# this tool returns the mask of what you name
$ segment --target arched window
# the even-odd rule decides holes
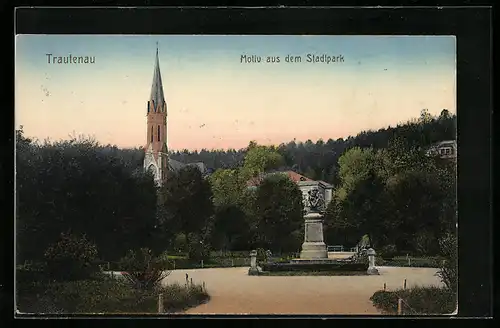
[[[151,126],[151,142],[153,142],[153,126]]]
[[[160,141],[160,125],[158,125],[158,133],[157,140]]]

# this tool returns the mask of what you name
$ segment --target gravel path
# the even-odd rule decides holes
[[[415,285],[440,285],[439,278],[435,276],[437,269],[423,268],[413,268],[379,267],[380,276],[247,276],[248,268],[227,268],[183,270],[174,270],[163,283],[171,283],[175,282],[184,283],[186,272],[195,284],[205,282],[207,290],[211,297],[209,302],[188,310],[184,313],[193,314],[358,314],[379,314],[369,299],[375,291],[382,289],[385,282],[388,290],[402,288],[406,278],[408,287]]]

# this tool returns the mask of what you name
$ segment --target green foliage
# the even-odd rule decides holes
[[[189,283],[185,287],[178,284],[171,284],[164,287],[162,291],[164,295],[164,308],[165,312],[178,312],[186,309],[190,307],[196,306],[200,304],[208,301],[210,297],[202,285]]]
[[[312,272],[327,271],[332,272],[336,271],[341,272],[351,272],[362,271],[366,272],[368,268],[368,261],[363,263],[349,262],[340,262],[335,263],[323,263],[319,264],[309,263],[263,263],[262,266],[262,271],[276,272],[277,271],[291,271]]]
[[[376,257],[376,265],[379,266],[407,267],[432,268],[437,268],[442,261],[441,257],[432,256],[426,257],[415,257],[411,256],[409,259],[404,256],[397,256],[389,259],[381,257]]]
[[[419,171],[409,170],[393,176],[387,183],[388,205],[395,210],[392,215],[393,224],[395,232],[391,234],[398,236],[395,241],[396,245],[399,249],[413,249],[421,254],[437,254],[438,248],[436,237],[441,231],[440,217],[443,204],[443,196],[439,183],[439,179],[433,171]]]
[[[374,153],[373,149],[362,149],[358,147],[354,147],[345,152],[339,159],[339,176],[342,186],[347,193],[351,191],[359,182],[367,179],[373,169],[374,163]]]
[[[239,169],[218,169],[208,178],[211,184],[213,196],[213,202],[216,207],[221,206],[239,205],[245,188],[246,188],[246,183],[241,176]]]
[[[410,315],[449,314],[456,310],[456,295],[447,289],[435,287],[416,287],[405,290],[401,289],[394,291],[376,291],[370,299],[377,308],[388,314],[397,314],[398,298],[403,299],[402,310],[402,315]]]
[[[184,253],[188,251],[188,247],[186,235],[183,233],[178,233],[175,237],[173,245],[174,249],[176,253]]]
[[[164,305],[165,312],[178,312],[197,305],[209,299],[209,295],[200,285],[190,284],[188,286],[170,285],[154,290],[141,290],[132,288],[125,282],[109,278],[59,283],[34,283],[30,285],[18,286],[18,309],[23,312],[34,313],[104,313],[108,314],[113,313],[157,313],[157,302],[159,293],[163,293]]]
[[[456,165],[427,157],[424,153],[422,145],[428,144],[429,139],[407,139],[400,135],[396,135],[388,143],[388,148],[376,150],[371,148],[354,147],[345,152],[339,159],[339,174],[340,182],[333,194],[333,201],[328,205],[325,215],[325,235],[328,242],[354,246],[360,235],[369,234],[370,244],[377,250],[383,249],[382,255],[388,252],[382,248],[387,245],[393,245],[398,250],[408,250],[417,255],[436,255],[439,249],[437,241],[444,231],[448,230],[456,223]],[[418,121],[401,127],[402,131],[424,128],[425,124],[433,124],[434,121],[425,123]]]
[[[210,184],[208,180],[204,179],[200,171],[194,167],[187,167],[177,172],[173,172],[161,189],[163,203],[159,204],[163,211],[163,217],[160,219],[161,225],[160,229],[164,231],[172,231],[178,233],[183,232],[186,236],[191,233],[202,234],[202,230],[210,227],[213,223],[214,207],[212,201],[212,192]]]
[[[297,185],[287,177],[280,175],[270,175],[264,179],[257,189],[256,202],[256,216],[257,223],[256,228],[259,238],[258,242],[262,247],[274,249],[274,251],[281,252],[285,244],[289,244],[290,238],[292,233],[302,227],[303,223],[303,211],[302,194]],[[301,244],[292,246],[288,251],[298,249]]]
[[[293,140],[274,149],[283,157],[283,166],[302,174],[315,172],[314,179],[320,179],[336,185],[339,183],[337,174],[339,166],[338,161],[340,156],[348,149],[354,147],[380,149],[387,148],[390,140],[396,137],[406,140],[406,144],[418,146],[424,148],[435,142],[456,139],[456,116],[444,109],[439,118],[432,118],[424,122],[418,119],[408,122],[403,122],[394,127],[388,127],[373,131],[363,131],[354,136],[343,139],[337,139],[319,140],[315,143],[309,140],[305,142]],[[216,170],[220,168],[234,168],[241,166],[248,148],[236,150],[232,149],[226,150],[216,149],[212,150],[204,149],[200,151],[178,151],[170,153],[170,157],[181,162],[204,162],[207,166]],[[416,113],[419,117],[421,113]]]
[[[126,271],[125,277],[131,284],[134,288],[147,290],[157,288],[161,283],[170,273],[167,269],[169,267],[168,260],[159,257],[155,257],[150,249],[146,248],[142,248],[137,251],[130,250],[125,257],[120,260],[119,264],[122,270]]]
[[[242,169],[242,175],[247,179],[257,176],[262,173],[270,170],[278,168],[282,166],[284,161],[282,155],[277,151],[275,147],[269,146],[257,145],[255,142],[251,142],[248,147],[245,155],[244,162]]]
[[[247,216],[240,206],[232,205],[225,205],[216,207],[214,227],[211,239],[211,245],[217,249],[234,249],[240,247],[246,248],[249,235],[249,231],[250,227]]]
[[[366,271],[361,271],[265,271],[259,272],[249,271],[249,275],[270,276],[364,276],[368,275]]]
[[[392,244],[388,244],[381,247],[381,249],[379,251],[379,256],[384,259],[392,259],[397,254],[397,250],[396,245]]]
[[[87,278],[98,269],[95,263],[98,253],[97,248],[94,244],[87,240],[85,236],[79,236],[68,233],[62,233],[58,242],[48,247],[44,254],[47,264],[47,268],[48,272],[53,279],[65,281],[72,280],[83,279]]]
[[[441,255],[445,258],[441,263],[440,271],[438,271],[438,275],[447,288],[451,291],[455,293],[458,287],[458,247],[456,235],[448,233],[439,241],[440,245]]]
[[[20,262],[27,260],[42,261],[44,249],[57,240],[61,232],[71,230],[76,234],[85,234],[97,245],[101,257],[107,260],[117,259],[128,249],[141,247],[144,242],[151,241],[150,235],[154,231],[156,206],[156,188],[151,178],[137,170],[132,160],[115,147],[101,145],[91,139],[72,139],[68,141],[39,143],[30,141],[22,136],[21,130],[16,141],[16,244],[17,258]]]
[[[191,232],[188,236],[188,253],[189,259],[198,261],[209,258],[211,249],[209,244],[200,237],[200,235]]]

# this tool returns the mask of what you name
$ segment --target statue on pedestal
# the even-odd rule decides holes
[[[307,204],[309,209],[308,212],[323,213],[325,209],[325,203],[323,195],[321,194],[317,188],[308,191]]]
[[[323,225],[322,214],[325,209],[325,203],[324,198],[319,189],[315,188],[308,191],[307,195],[306,208],[304,219],[305,230],[304,239],[300,256],[301,259],[328,259],[327,247],[323,239]]]

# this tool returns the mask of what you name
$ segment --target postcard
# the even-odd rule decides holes
[[[454,36],[328,35],[17,35],[15,45],[16,207],[16,314],[69,314],[190,315],[231,314],[254,315],[428,315],[456,313],[457,309],[456,99],[456,41]]]

